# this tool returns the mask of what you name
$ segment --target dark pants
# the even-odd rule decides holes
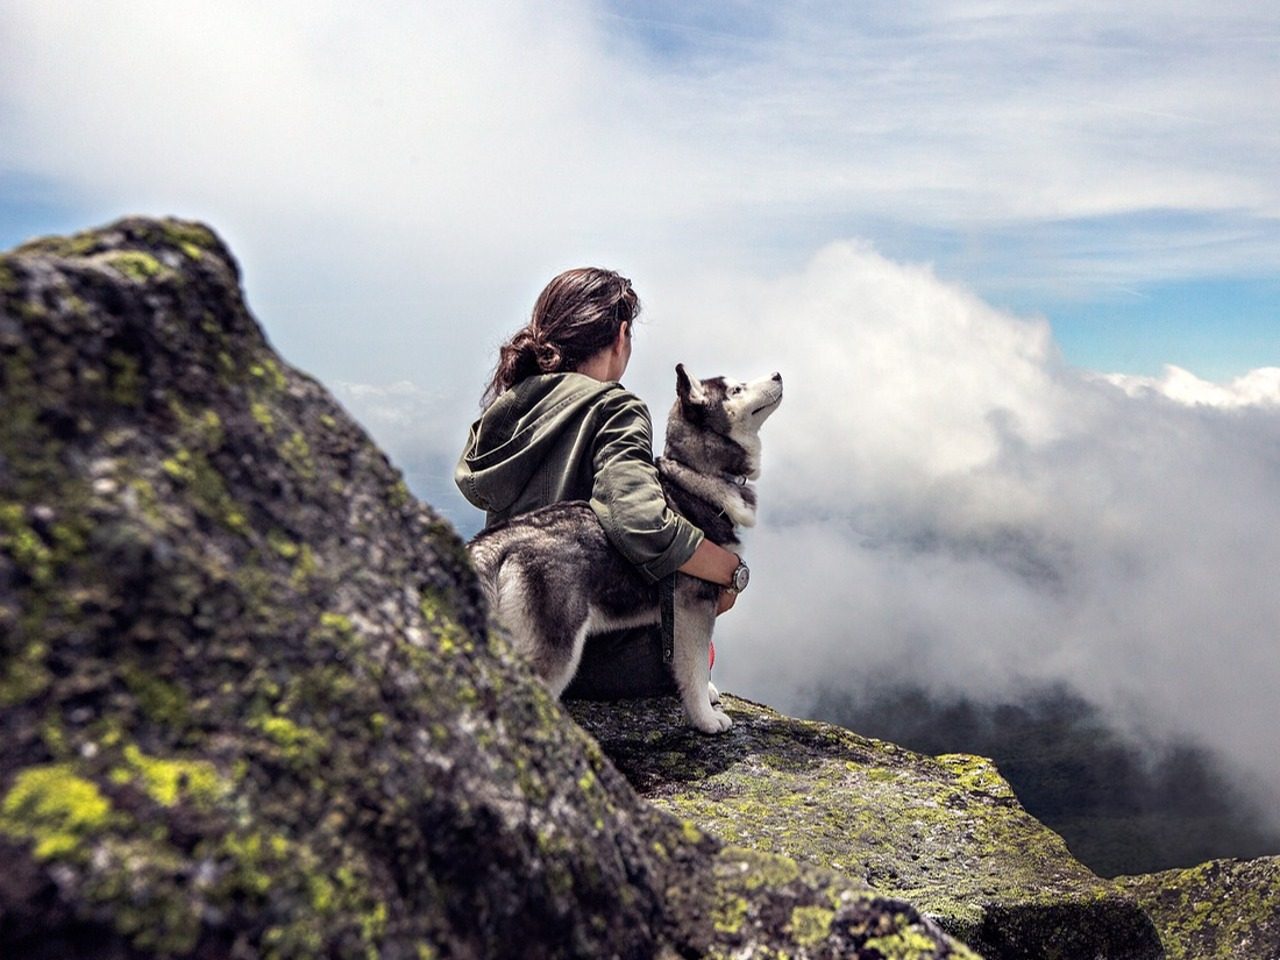
[[[655,625],[591,635],[586,638],[582,659],[575,677],[563,694],[563,698],[602,701],[674,695],[677,690],[671,670],[662,660],[661,628]]]

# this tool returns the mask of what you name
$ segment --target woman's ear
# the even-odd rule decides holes
[[[623,321],[619,327],[618,333],[612,348],[616,354],[621,355],[630,337],[630,321]]]

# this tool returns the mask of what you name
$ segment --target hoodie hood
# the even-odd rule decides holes
[[[562,441],[565,431],[581,421],[583,414],[604,394],[619,387],[616,382],[603,382],[579,373],[557,373],[528,378],[500,395],[471,426],[467,444],[455,471],[455,482],[469,502],[486,511],[500,513],[506,510],[520,495],[551,452]]]

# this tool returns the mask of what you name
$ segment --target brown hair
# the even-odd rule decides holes
[[[583,362],[614,343],[622,324],[628,322],[630,331],[640,310],[640,302],[628,279],[613,271],[599,268],[575,268],[559,274],[544,289],[536,301],[530,322],[501,346],[497,365],[482,401],[485,406],[507,390],[529,377],[541,374],[576,370]]]

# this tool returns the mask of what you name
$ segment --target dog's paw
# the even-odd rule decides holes
[[[720,703],[720,693],[713,682],[708,682],[709,702],[714,705]]]
[[[692,725],[703,733],[714,734],[725,732],[733,725],[730,717],[722,711],[712,709],[695,719],[691,720]]]

